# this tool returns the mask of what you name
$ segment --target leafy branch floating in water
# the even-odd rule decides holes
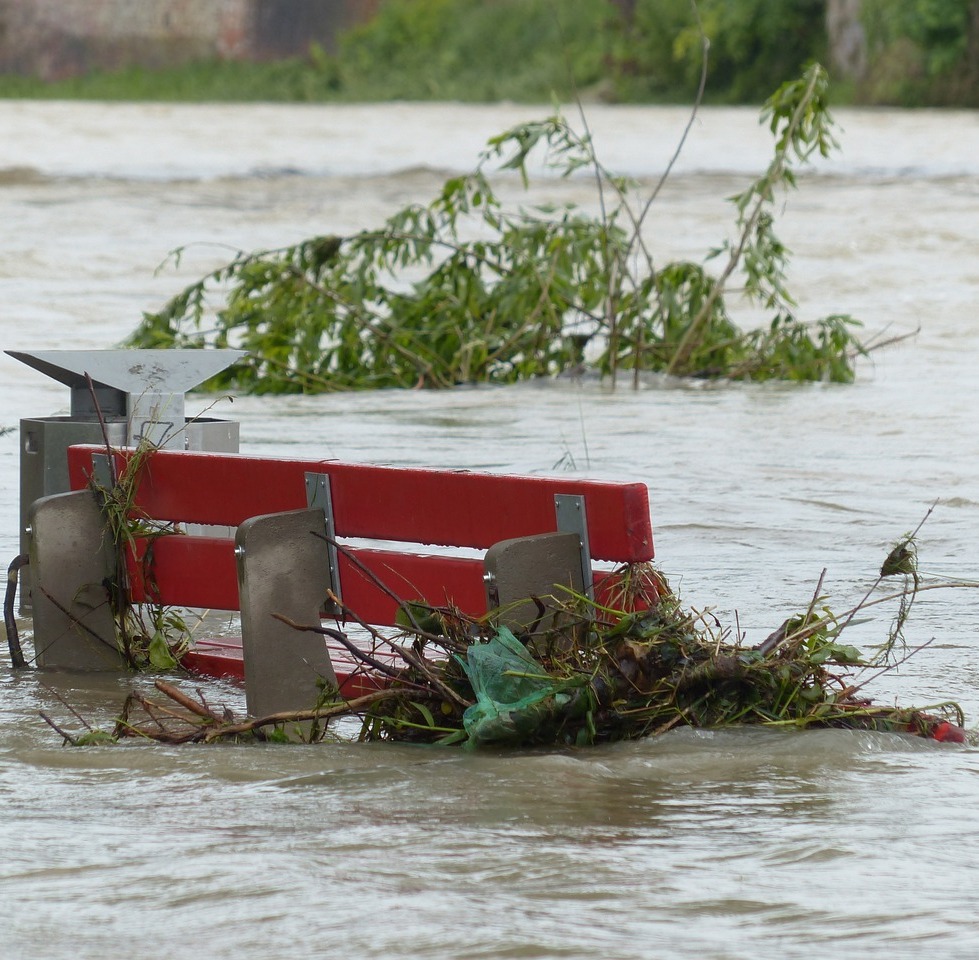
[[[701,262],[654,263],[641,229],[653,198],[641,198],[635,186],[600,163],[590,133],[580,133],[560,115],[520,125],[493,138],[472,174],[448,179],[431,203],[405,206],[378,229],[347,236],[318,236],[283,249],[238,254],[230,263],[187,287],[157,312],[146,314],[128,344],[137,347],[239,347],[249,355],[210,382],[215,387],[262,393],[317,392],[349,388],[442,387],[479,382],[509,382],[576,371],[587,365],[614,381],[621,372],[661,371],[681,377],[853,381],[855,358],[867,351],[854,334],[859,321],[838,313],[808,325],[798,318],[785,278],[789,253],[774,232],[776,198],[796,183],[796,171],[815,154],[826,156],[836,147],[826,103],[827,73],[815,64],[799,79],[781,86],[761,113],[775,140],[775,154],[766,171],[735,198],[737,240],[723,242]],[[505,210],[487,171],[491,168],[517,171],[528,184],[530,160],[542,155],[544,164],[566,178],[588,169],[596,182],[599,217],[574,207]],[[735,277],[740,279],[738,295],[770,317],[766,326],[744,333],[730,316],[727,294]],[[722,255],[727,259],[716,277],[707,266]]]

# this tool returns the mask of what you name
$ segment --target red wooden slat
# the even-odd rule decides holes
[[[233,647],[223,644],[216,646],[207,640],[196,643],[196,645],[181,658],[182,665],[189,670],[203,676],[219,679],[225,678],[244,681],[244,664],[243,651],[240,641]]]
[[[350,551],[365,567],[399,599],[407,601],[421,599],[434,606],[453,605],[469,616],[480,617],[486,612],[486,603],[482,562],[477,559],[413,554],[361,549]],[[369,623],[394,625],[398,602],[377,585],[375,581],[352,563],[349,558],[342,555],[339,562],[343,604]]]
[[[208,677],[225,678],[244,681],[244,660],[241,642],[228,638],[200,640],[182,659],[182,664],[189,670]],[[358,697],[380,688],[384,682],[383,678],[372,673],[345,651],[332,648],[331,657],[338,683],[339,693],[348,698]],[[372,651],[372,655],[397,668],[403,665],[402,661],[395,655],[386,650]]]
[[[467,615],[479,618],[487,612],[482,561],[470,558],[424,555],[360,548],[349,548],[350,557],[341,554],[339,561],[342,596],[345,605],[364,621],[380,626],[395,626],[399,600],[423,599],[432,606],[453,605]],[[155,541],[150,569],[150,586],[142,583],[141,566],[130,569],[132,599],[136,602],[150,600],[170,605],[226,610],[240,609],[232,540],[191,536],[170,536]],[[595,571],[596,588],[603,603],[610,599],[602,595],[602,582],[608,574],[603,571]]]
[[[148,579],[150,583],[144,583],[142,565],[130,565],[130,594],[135,603],[151,601],[171,605],[226,610],[240,609],[233,540],[221,538],[176,535],[161,537],[154,541]]]
[[[592,557],[626,563],[652,559],[653,545],[646,484],[622,483],[368,466],[325,461],[269,459],[241,455],[167,451],[153,453],[139,488],[138,505],[156,519],[236,526],[248,517],[306,506],[304,474],[309,471],[329,474],[338,536],[470,547],[484,549],[501,540],[543,532],[555,528],[554,494],[584,495]],[[71,447],[68,454],[72,489],[82,488],[91,472],[91,454],[104,452],[98,447]]]
[[[375,625],[394,625],[398,604],[376,581],[381,582],[396,596],[404,600],[425,598],[433,605],[454,604],[471,616],[481,616],[486,609],[481,562],[473,559],[360,549],[349,551],[373,576],[364,572],[346,556],[340,556],[340,576],[343,602],[362,619]],[[169,605],[232,610],[240,609],[232,540],[191,536],[169,536],[158,539],[154,545],[148,585],[142,582],[141,566],[130,569],[132,599],[137,603],[149,599]]]

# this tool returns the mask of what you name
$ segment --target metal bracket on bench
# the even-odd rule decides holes
[[[594,586],[585,502],[585,498],[580,495],[555,494],[554,498],[557,526],[558,531],[564,533],[574,533],[578,535],[580,544],[581,567],[582,581],[586,595],[592,600],[594,596]]]
[[[325,522],[325,534],[327,538],[327,552],[331,589],[336,596],[342,598],[339,571],[339,565],[331,488],[329,475],[310,472],[305,472],[305,480],[307,504],[310,508],[319,508],[323,510]],[[329,613],[337,613],[336,605],[324,598],[324,610]]]
[[[113,484],[112,465],[110,459],[110,455],[105,453],[92,454],[93,478],[99,486],[106,490],[112,490]]]

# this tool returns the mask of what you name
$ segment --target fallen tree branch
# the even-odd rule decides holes
[[[161,692],[194,714],[204,719],[219,723],[224,722],[224,718],[218,715],[202,703],[194,700],[172,685],[156,679],[154,686]]]
[[[384,700],[403,695],[403,691],[388,689],[376,691],[351,700],[303,711],[286,711],[261,717],[202,730],[201,742],[211,742],[217,739],[236,736],[271,726],[307,721],[326,720],[334,717],[355,715]]]

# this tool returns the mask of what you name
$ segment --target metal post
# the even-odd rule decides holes
[[[339,566],[332,496],[329,475],[311,472],[305,472],[307,503],[310,508],[323,509],[330,581],[332,585],[332,592],[338,597],[342,598],[339,570]],[[330,614],[337,613],[336,604],[324,597],[324,611]]]
[[[585,503],[585,498],[580,495],[569,495],[558,494],[554,496],[557,527],[558,531],[577,534],[579,538],[582,579],[586,594],[590,599],[594,599],[594,586]]]

